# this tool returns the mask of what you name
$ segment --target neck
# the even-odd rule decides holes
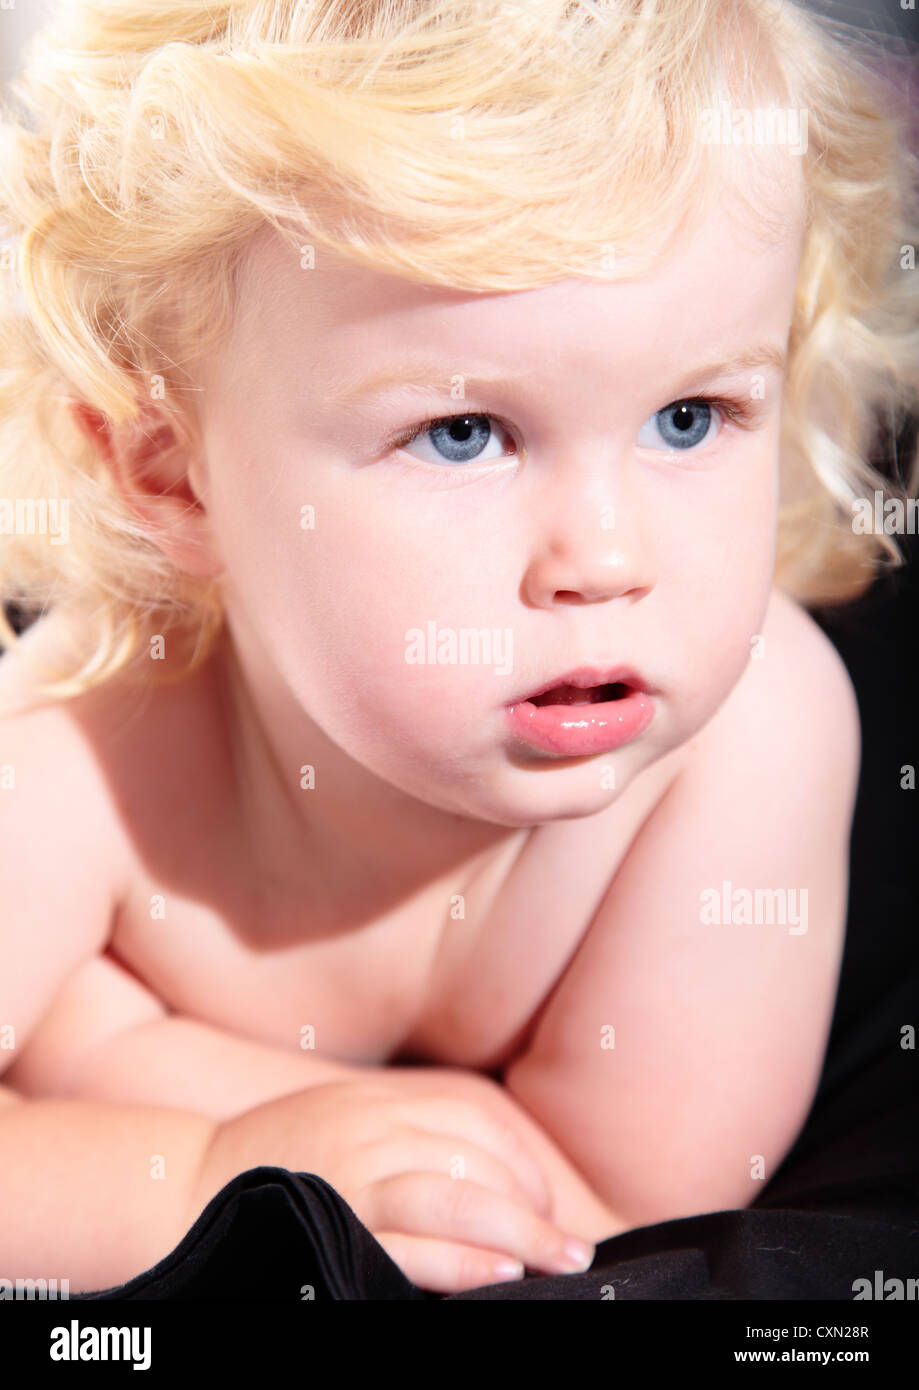
[[[224,627],[208,666],[224,718],[226,749],[239,813],[245,861],[257,864],[263,904],[297,903],[301,921],[304,903],[309,903],[311,923],[337,931],[398,910],[399,904],[422,897],[440,901],[445,914],[452,894],[463,893],[475,877],[506,862],[508,869],[532,833],[530,828],[510,828],[456,814],[425,804],[374,775],[342,751],[297,703],[266,657],[255,647],[241,648]],[[301,788],[301,768],[308,763],[317,772],[314,788]]]

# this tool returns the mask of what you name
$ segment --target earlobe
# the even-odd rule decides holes
[[[126,507],[145,524],[149,539],[182,570],[197,577],[217,577],[225,567],[214,545],[209,519],[190,477],[197,461],[189,459],[189,443],[179,439],[174,426],[159,413],[142,410],[140,417],[115,431],[103,413],[78,400],[68,402],[74,424],[99,453]]]

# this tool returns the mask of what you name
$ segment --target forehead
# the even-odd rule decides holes
[[[536,356],[590,360],[592,350],[608,357],[611,348],[682,354],[710,341],[738,347],[751,322],[787,327],[804,233],[805,199],[800,160],[771,152],[769,159],[738,159],[739,176],[713,180],[674,226],[661,234],[654,246],[638,248],[651,262],[638,270],[635,249],[616,250],[616,266],[625,276],[607,283],[579,276],[532,290],[476,294],[417,282],[355,263],[319,245],[314,269],[302,269],[299,255],[268,225],[252,238],[241,270],[231,348],[253,368],[282,352],[302,353],[324,380],[343,379],[354,360],[382,365],[419,347],[449,370],[452,357],[458,371],[471,355],[498,361],[508,353],[522,366]]]

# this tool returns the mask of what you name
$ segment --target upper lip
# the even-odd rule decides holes
[[[532,699],[559,686],[568,685],[584,689],[608,684],[621,683],[643,693],[654,693],[654,689],[635,668],[622,665],[610,666],[583,666],[551,679],[508,703],[517,703]]]

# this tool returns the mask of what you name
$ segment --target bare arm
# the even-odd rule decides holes
[[[818,1085],[832,1016],[844,940],[849,834],[860,759],[856,700],[842,662],[812,621],[783,601],[766,629],[767,655],[752,665],[717,715],[698,737],[699,754],[672,786],[639,834],[543,1019],[529,1051],[507,1071],[507,1086],[549,1134],[558,1136],[595,1190],[635,1225],[748,1206],[779,1166],[805,1122]]]
[[[157,994],[122,965],[109,951],[92,956],[66,982],[7,1070],[5,1079],[20,1095],[34,1099],[74,1099],[186,1109],[221,1122],[273,1099],[325,1082],[364,1076],[369,1068],[319,1056],[315,1050],[300,1049],[296,1037],[288,1048],[246,1038],[225,1028],[169,1010]]]
[[[185,1015],[169,1014],[161,1000],[108,953],[87,961],[61,992],[8,1078],[21,1094],[36,1098],[78,1099],[187,1109],[221,1123],[265,1104],[326,1082],[367,1079],[377,1073],[399,1078],[400,1086],[442,1096],[471,1097],[489,1106],[498,1119],[511,1125],[540,1165],[553,1194],[554,1209],[565,1228],[596,1242],[626,1227],[600,1198],[565,1151],[501,1084],[477,1073],[451,1067],[380,1067],[323,1057],[314,1051],[263,1043]],[[309,1166],[298,1159],[295,1171]]]
[[[305,1052],[272,1047],[189,1018],[174,1015],[143,1024],[107,1040],[81,1062],[77,1075],[72,1074],[59,1094],[93,1100],[186,1108],[221,1124],[269,1102],[327,1082],[366,1079],[376,1074],[401,1078],[406,1088],[459,1097],[473,1097],[488,1104],[498,1119],[511,1124],[541,1168],[553,1194],[553,1209],[560,1225],[596,1243],[629,1227],[597,1194],[560,1145],[532,1118],[507,1090],[485,1076],[462,1069],[436,1066],[413,1068],[351,1064]],[[237,1172],[269,1158],[240,1161]],[[208,1201],[219,1188],[207,1192]]]
[[[102,1290],[123,1283],[150,1268],[176,1247],[188,1229],[188,1214],[198,1172],[217,1128],[209,1119],[172,1109],[59,1100],[23,1100],[7,1087],[0,1087],[0,1273],[4,1278],[69,1279],[71,1293]]]
[[[130,1028],[104,1041],[63,1074],[59,1083],[46,1085],[45,1093],[88,1100],[175,1107],[222,1122],[270,1101],[323,1083],[363,1078],[376,1068],[325,1058],[313,1050],[287,1049],[256,1041],[185,1015],[171,1015]]]

